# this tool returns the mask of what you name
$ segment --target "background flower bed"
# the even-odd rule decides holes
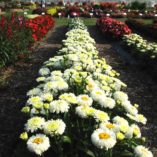
[[[22,58],[29,54],[31,52],[32,44],[36,41],[41,39],[45,36],[49,29],[51,29],[54,25],[54,20],[49,16],[40,16],[33,19],[27,19],[23,16],[17,16],[13,14],[12,15],[11,17],[7,17],[1,16],[0,21],[0,32],[1,36],[0,41],[0,52],[1,56],[0,61],[0,67],[2,67],[9,63],[10,63],[19,58]]]
[[[136,20],[138,19],[128,19],[127,21],[126,19],[126,24],[132,29],[141,33],[147,36],[149,37],[147,38],[153,38],[151,39],[156,40],[157,38],[157,32],[156,21],[155,19],[153,23],[153,20],[148,21],[147,19],[148,22],[143,21],[145,20],[140,19]],[[151,37],[150,35],[151,33]]]
[[[131,30],[125,23],[112,19],[113,18],[103,17],[97,20],[97,24],[96,24],[97,26],[103,34],[107,35],[108,37],[118,39],[123,37],[123,35],[128,34],[132,33],[131,32]]]
[[[139,63],[140,67],[147,69],[153,76],[155,78],[157,77],[156,73],[157,67],[157,57],[156,59],[157,53],[156,44],[145,40],[143,37],[136,34],[132,34],[131,31],[131,29],[125,24],[124,23],[119,25],[119,22],[113,19],[109,18],[101,18],[97,21],[97,25],[101,32],[110,39],[120,39],[120,44],[125,50],[125,51],[129,53],[135,57]],[[125,26],[129,31],[125,32]],[[114,27],[114,23],[118,24],[116,26],[118,27]],[[117,36],[117,32],[119,32],[118,34]],[[109,19],[109,21],[106,20]],[[101,19],[101,23],[100,21]]]

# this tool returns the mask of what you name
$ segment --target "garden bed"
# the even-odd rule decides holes
[[[142,20],[132,19],[128,19],[127,21],[126,19],[126,24],[134,31],[137,33],[139,32],[141,35],[148,39],[152,41],[157,41],[157,30],[153,25],[153,20]]]

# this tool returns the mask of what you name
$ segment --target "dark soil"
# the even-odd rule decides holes
[[[7,69],[2,71],[0,77],[5,77],[6,71],[11,71],[11,76],[7,79],[5,80],[7,83],[4,82],[4,86],[0,86],[0,122],[1,120],[0,129],[0,157],[12,157],[18,146],[19,142],[19,135],[21,131],[22,131],[24,126],[23,126],[26,120],[24,116],[20,111],[23,105],[24,107],[26,100],[26,95],[27,91],[34,87],[35,83],[36,85],[35,79],[37,78],[39,69],[42,65],[44,61],[48,60],[51,57],[55,55],[57,50],[61,47],[61,42],[64,37],[65,33],[68,29],[65,27],[57,27],[48,33],[47,37],[44,41],[40,42],[38,48],[34,51],[36,52],[29,57],[29,58],[24,61],[20,61],[16,62],[14,66],[7,67]],[[21,157],[25,155],[21,154]]]
[[[58,27],[53,29],[49,34],[47,39],[41,43],[36,51],[30,58],[27,62],[20,61],[16,63],[13,67],[8,67],[13,71],[11,77],[7,81],[8,83],[0,89],[0,118],[1,122],[0,129],[0,157],[34,157],[34,155],[28,152],[26,148],[22,145],[19,139],[19,135],[23,128],[26,118],[20,111],[26,100],[26,92],[36,85],[35,80],[38,74],[38,71],[44,61],[51,57],[55,55],[57,50],[61,47],[61,42],[64,37],[66,31],[66,27]],[[153,151],[155,156],[157,157],[157,139],[156,141],[157,133],[157,106],[157,83],[153,81],[151,77],[145,71],[140,69],[131,57],[126,55],[124,50],[123,54],[120,54],[115,43],[106,40],[104,36],[93,26],[88,28],[91,35],[96,41],[96,46],[100,53],[100,56],[105,57],[108,64],[109,64],[116,70],[121,74],[119,78],[129,86],[125,90],[128,94],[130,98],[131,102],[140,104],[140,112],[145,115],[148,119],[148,124],[142,128],[143,135],[149,138],[147,144]],[[49,156],[48,154],[45,156]]]

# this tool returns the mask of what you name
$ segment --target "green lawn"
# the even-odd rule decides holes
[[[57,26],[68,25],[68,24],[71,19],[72,18],[55,18],[56,27]],[[84,21],[85,25],[89,26],[94,25],[96,24],[97,18],[80,18]]]

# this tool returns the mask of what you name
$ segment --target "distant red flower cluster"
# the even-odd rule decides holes
[[[32,36],[35,41],[37,41],[44,37],[49,30],[54,26],[54,19],[50,16],[47,15],[43,16],[39,16],[33,19],[30,19],[26,21],[26,27],[31,29],[32,31]]]
[[[104,2],[100,3],[100,4],[103,9],[109,8],[107,9],[112,9],[117,8],[117,7],[119,3],[115,2]]]
[[[106,34],[112,35],[112,37],[119,38],[120,38],[124,35],[126,34],[130,34],[131,33],[131,29],[124,23],[108,17],[103,17],[99,19],[98,18],[97,25],[102,32]]]

